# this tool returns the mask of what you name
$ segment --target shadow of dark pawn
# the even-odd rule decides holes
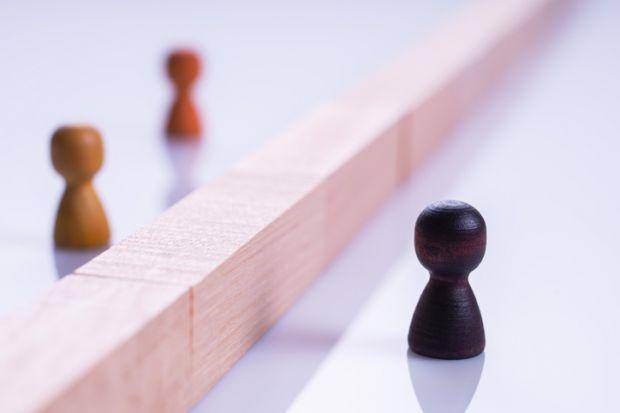
[[[410,349],[407,353],[408,368],[411,380],[418,402],[424,413],[461,413],[466,411],[477,389],[484,365],[485,357],[484,352],[476,357],[463,360],[435,360],[415,354]]]
[[[486,226],[484,220],[478,211],[468,204],[458,201],[439,201],[425,208],[418,218],[415,229],[415,248],[417,256],[424,267],[430,271],[430,279],[421,296],[414,313],[408,337],[410,349],[421,355],[443,359],[462,359],[476,356],[485,349],[485,337],[482,319],[476,299],[468,281],[469,273],[479,265],[484,255],[486,246]]]

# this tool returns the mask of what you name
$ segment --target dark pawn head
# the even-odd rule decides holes
[[[185,49],[179,49],[172,52],[168,57],[167,66],[168,73],[173,82],[180,87],[189,87],[197,78],[200,72],[201,65],[199,56],[193,51]]]
[[[415,227],[415,248],[418,258],[424,267],[433,274],[445,276],[465,276],[477,267],[482,260],[485,253],[486,243],[486,227],[484,219],[476,209],[467,203],[451,200],[434,202],[425,208],[418,218]]]

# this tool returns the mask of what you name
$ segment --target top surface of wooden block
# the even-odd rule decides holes
[[[10,317],[0,320],[0,388],[0,404],[6,412],[61,411],[65,408],[75,411],[102,411],[132,411],[146,411],[148,406],[155,408],[159,402],[164,410],[172,410],[186,403],[189,372],[190,341],[189,300],[187,289],[176,286],[157,285],[114,279],[70,275],[59,281],[55,287],[32,307]],[[164,395],[151,394],[148,399],[136,392],[140,388],[148,388],[168,393]],[[122,388],[130,388],[138,383],[132,394],[126,395]],[[92,380],[84,380],[90,375]]]
[[[153,222],[75,271],[80,274],[146,280],[190,286],[200,282],[212,271],[234,256],[237,251],[266,229],[316,187],[316,178],[291,175],[287,176],[275,176],[271,174],[254,174],[239,172],[229,174],[210,185],[196,191],[163,214]]]

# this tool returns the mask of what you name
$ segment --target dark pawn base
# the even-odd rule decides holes
[[[456,283],[452,281],[444,281],[432,276],[423,292],[414,313],[408,337],[409,346],[412,351],[423,356],[441,359],[464,359],[474,357],[483,352],[485,345],[485,338],[484,329],[480,312],[474,293],[466,279],[460,280]]]

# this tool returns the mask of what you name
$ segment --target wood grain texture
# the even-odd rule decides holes
[[[276,220],[254,237],[251,242],[243,246],[227,261],[194,287],[195,304],[194,323],[194,401],[198,401],[217,381],[282,314],[323,268],[325,247],[324,242],[325,217],[323,213],[324,195],[320,192],[310,194],[288,209]]]
[[[157,298],[161,313],[123,320],[121,313],[136,314],[128,304],[109,314],[103,310],[103,298],[97,299],[92,312],[79,317],[59,312],[57,317],[68,324],[78,323],[76,330],[89,333],[85,319],[118,319],[120,334],[113,329],[105,335],[109,347],[99,347],[84,338],[89,353],[70,362],[71,370],[54,372],[54,382],[68,383],[70,378],[79,391],[69,386],[35,388],[33,400],[60,400],[67,411],[81,411],[87,393],[110,411],[124,411],[128,400],[137,400],[140,408],[152,407],[161,394],[172,393],[172,400],[187,398],[191,404],[199,400],[252,345],[347,244],[388,197],[421,164],[531,42],[547,24],[551,5],[564,3],[560,0],[513,0],[502,2],[482,1],[456,15],[392,65],[349,92],[304,117],[247,159],[240,161],[227,174],[189,195],[148,225],[77,270],[70,280],[84,279],[141,285],[147,290],[178,291],[177,301]],[[165,362],[190,363],[191,379],[180,397],[175,384],[185,381],[171,377],[165,386],[146,385],[137,378],[151,368],[159,378],[161,358]],[[51,338],[68,327],[51,319],[33,317],[25,321]],[[109,391],[95,395],[89,391],[126,374],[125,365],[135,363],[140,367],[125,386],[109,387]],[[171,332],[187,340],[161,339],[161,346],[144,353],[136,343],[155,343],[142,335],[165,337]],[[34,343],[27,353],[15,348],[6,360],[12,363],[37,350]],[[172,325],[169,321],[179,315],[186,303],[190,307],[188,320]],[[23,371],[22,380],[36,380],[34,368]],[[62,295],[64,280],[50,296]],[[65,349],[73,344],[61,341],[57,348]],[[177,351],[184,346],[191,347],[187,352]]]
[[[75,271],[79,274],[105,276],[195,286],[225,262],[231,259],[246,245],[276,224],[278,219],[305,196],[314,181],[306,178],[237,173],[233,172],[196,191],[165,212],[153,222]]]
[[[179,284],[193,288],[193,358],[194,383],[193,400],[197,401],[285,310],[324,266],[325,194],[323,190],[313,191],[315,179],[234,172],[189,196],[150,225],[76,271],[81,274],[134,279],[141,281]]]
[[[33,306],[0,321],[0,411],[7,412],[177,412],[188,408],[191,372],[189,291],[182,287],[141,283],[124,280],[69,275],[57,283],[54,288]]]
[[[324,203],[321,207],[325,216],[325,265],[332,260],[363,225],[371,214],[398,186],[399,154],[398,156],[400,134],[399,121],[401,114],[390,105],[368,101],[351,102],[347,98],[321,108],[247,159],[237,164],[233,170],[251,174],[269,174],[276,179],[286,176],[302,176],[312,178],[314,193],[323,193]]]

